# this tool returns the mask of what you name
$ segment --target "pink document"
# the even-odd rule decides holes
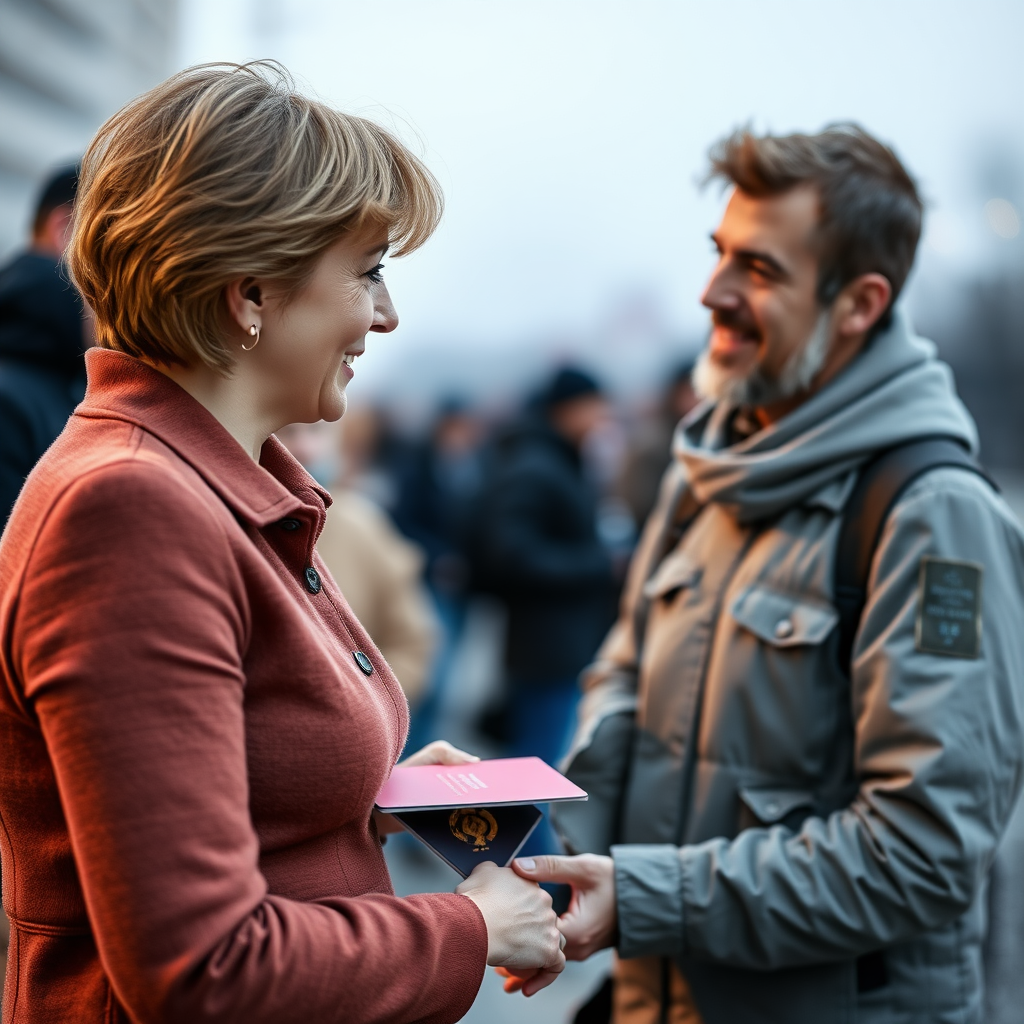
[[[394,768],[389,779],[376,798],[376,806],[382,811],[390,813],[419,810],[466,807],[489,807],[545,803],[587,799],[587,794],[538,757],[523,757],[487,760],[458,766],[432,765]]]

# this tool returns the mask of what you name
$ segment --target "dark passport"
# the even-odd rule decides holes
[[[405,828],[432,850],[463,877],[467,877],[479,862],[492,861],[503,867],[507,866],[522,847],[541,819],[542,814],[538,807],[531,805],[515,805],[402,812],[394,815]]]

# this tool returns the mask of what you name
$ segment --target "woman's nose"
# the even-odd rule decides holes
[[[386,286],[382,285],[375,299],[373,323],[371,327],[371,331],[382,333],[392,332],[398,325],[399,319]]]

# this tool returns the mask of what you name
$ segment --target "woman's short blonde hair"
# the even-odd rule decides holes
[[[230,281],[249,276],[279,281],[292,295],[307,281],[319,256],[345,233],[373,225],[386,231],[397,256],[418,248],[436,228],[443,206],[439,185],[425,166],[386,129],[296,93],[288,72],[277,63],[202,65],[185,70],[128,104],[101,127],[83,160],[68,258],[72,276],[95,314],[98,344],[163,364],[206,365],[229,372],[234,358],[226,339],[223,289]]]

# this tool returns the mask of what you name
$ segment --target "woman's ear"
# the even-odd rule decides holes
[[[230,318],[244,334],[248,334],[251,326],[255,325],[258,329],[262,329],[262,318],[264,309],[262,288],[255,278],[248,277],[235,280],[226,285],[224,292],[226,305]]]

